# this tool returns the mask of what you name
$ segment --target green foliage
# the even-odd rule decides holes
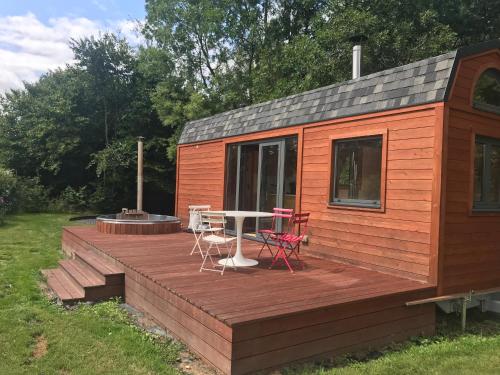
[[[139,57],[125,41],[111,34],[105,34],[99,38],[85,38],[71,43],[76,59],[76,65],[46,73],[36,84],[26,84],[25,90],[14,90],[1,98],[0,131],[0,165],[15,171],[18,176],[37,179],[46,189],[48,197],[54,201],[50,209],[69,211],[86,209],[95,211],[114,210],[135,205],[135,138],[141,134],[151,144],[145,157],[145,168],[148,174],[145,183],[145,191],[155,190],[156,196],[164,194],[163,203],[173,191],[175,184],[161,184],[157,182],[174,180],[175,167],[167,160],[167,146],[174,129],[163,127],[151,104],[150,93],[156,86],[155,81],[138,69]],[[158,201],[147,202],[155,207],[145,207],[156,211],[169,209],[168,204],[158,207]]]
[[[17,215],[9,217],[7,224],[0,231],[0,349],[0,374],[177,374],[176,361],[179,355],[180,344],[154,336],[137,327],[116,300],[94,305],[83,304],[68,310],[49,302],[40,290],[39,270],[56,266],[60,256],[61,227],[69,224],[67,215],[39,214],[35,215]],[[46,342],[46,352],[40,352],[38,357],[33,355],[39,342]]]
[[[14,195],[16,183],[16,179],[14,175],[11,171],[0,168],[0,224],[2,224],[5,216],[8,212],[12,210],[13,202],[12,202]]]
[[[433,7],[432,2],[418,2],[407,0],[402,2],[398,0],[376,0],[367,2],[354,2],[348,7],[341,1],[331,3],[328,10],[332,17],[326,22],[320,22],[316,25],[318,32],[318,41],[330,55],[337,55],[337,67],[344,66],[339,71],[339,78],[349,78],[352,43],[352,37],[363,36],[367,39],[363,43],[363,70],[365,74],[401,65],[445,52],[455,47],[457,43],[457,35],[449,26],[440,22],[438,13]]]
[[[120,39],[112,34],[104,34],[101,38],[97,39],[93,37],[72,41],[71,45],[79,68],[87,73],[89,89],[96,95],[96,106],[93,115],[102,125],[105,146],[109,145],[112,139],[118,135],[121,127],[126,127],[132,125],[123,120],[128,116],[137,116],[131,110],[130,104],[135,93],[136,66],[136,59],[130,47],[124,39]]]
[[[169,138],[168,143],[167,154],[170,161],[175,162],[177,142],[182,130],[184,124],[190,120],[209,115],[210,111],[207,104],[207,100],[202,94],[195,92],[189,92],[187,89],[171,87],[169,82],[160,82],[156,88],[151,97],[153,105],[162,120],[163,125],[172,129],[173,135]]]
[[[356,40],[363,39],[362,73],[367,74],[439,54],[464,45],[500,37],[500,0],[485,1],[469,0],[242,0],[146,0],[146,19],[142,32],[148,43],[135,50],[122,39],[110,33],[70,42],[76,62],[64,69],[48,72],[37,82],[25,85],[24,90],[14,90],[0,97],[0,165],[24,178],[34,178],[43,186],[49,199],[67,200],[67,186],[76,192],[85,191],[85,207],[98,211],[111,210],[134,206],[135,184],[135,140],[138,135],[146,137],[145,174],[145,192],[147,209],[158,211],[159,203],[171,199],[175,189],[175,166],[177,142],[185,122],[228,110],[350,79],[352,47]],[[163,212],[172,207],[164,204]]]
[[[142,69],[160,73],[151,96],[153,105],[164,125],[176,129],[170,138],[169,157],[173,160],[176,138],[185,122],[225,110],[284,96],[350,79],[352,47],[355,39],[363,38],[363,75],[439,54],[469,43],[500,37],[500,8],[488,3],[469,0],[456,1],[364,0],[306,1],[274,0],[230,1],[150,0],[146,3],[147,16],[143,32],[146,38],[154,42],[150,47],[142,50]],[[474,28],[474,21],[479,19],[481,26]]]
[[[28,213],[45,212],[50,208],[50,201],[45,187],[41,185],[39,179],[35,177],[34,178],[24,177],[17,177],[16,192],[16,212],[24,212]]]
[[[38,212],[42,210],[46,210],[48,201],[44,188],[41,186],[36,178],[24,178],[15,175],[12,171],[0,168],[0,224],[2,223],[7,213],[18,212]]]
[[[70,186],[68,186],[63,190],[57,198],[52,201],[48,211],[68,213],[77,212],[84,212],[89,206],[89,195],[86,186],[83,186],[76,189]]]

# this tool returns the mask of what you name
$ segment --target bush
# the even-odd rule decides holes
[[[38,178],[28,178],[18,177],[16,192],[16,211],[23,212],[28,212],[32,213],[37,212],[46,212],[49,205],[49,199],[46,188],[41,185]]]
[[[0,197],[0,225],[2,225],[4,221],[4,218],[7,213],[7,208],[5,204],[4,203],[4,198],[2,197]]]
[[[49,203],[49,199],[45,188],[39,182],[38,178],[28,178],[16,176],[12,171],[0,168],[0,223],[2,223],[6,215],[13,212],[45,212]]]
[[[17,182],[16,177],[12,171],[6,170],[0,168],[0,224],[3,223],[4,218],[6,214],[14,210],[15,206],[15,193]]]
[[[67,186],[56,199],[51,199],[45,187],[41,185],[38,178],[32,178],[16,176],[12,171],[0,168],[0,223],[2,223],[6,215],[13,212],[26,212],[30,213],[45,212],[63,212],[67,213],[78,212],[84,212],[100,202],[103,198],[95,194],[91,195],[86,186],[77,188]]]
[[[87,191],[87,187],[85,186],[76,189],[68,185],[61,193],[59,197],[55,200],[51,202],[50,207],[50,211],[57,212],[64,212],[68,213],[77,212],[83,212],[88,210],[89,195]]]

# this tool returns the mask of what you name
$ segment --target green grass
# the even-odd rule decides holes
[[[461,317],[455,314],[437,313],[437,335],[430,338],[418,337],[401,344],[395,344],[380,351],[348,356],[330,361],[324,361],[289,367],[283,371],[284,375],[318,374],[327,375],[352,375],[365,374],[382,375],[393,374],[424,375],[437,374],[441,375],[500,374],[500,315],[492,313],[482,313],[477,309],[468,310],[467,330],[465,334],[461,331]]]
[[[55,267],[60,256],[60,243],[61,227],[68,224],[68,216],[49,214],[35,215],[21,215],[8,218],[6,224],[0,227],[0,374],[169,374],[178,373],[175,366],[180,348],[178,344],[153,337],[137,328],[115,301],[98,304],[93,306],[81,305],[74,309],[68,310],[49,302],[40,291],[38,284],[40,280],[39,269]],[[37,357],[33,355],[37,346],[42,347],[41,354]]]
[[[0,374],[167,374],[178,373],[176,362],[181,348],[175,343],[153,337],[136,327],[116,302],[108,302],[95,305],[81,305],[74,309],[67,310],[48,301],[40,291],[38,284],[40,280],[39,269],[55,267],[60,256],[60,243],[61,227],[68,224],[68,216],[51,214],[10,216],[5,226],[0,226]],[[316,374],[412,374],[500,374],[500,319],[498,315],[482,313],[471,311],[467,334],[461,334],[459,316],[440,316],[437,335],[432,338],[418,338],[406,343],[364,356],[354,356],[290,367],[282,370],[285,375]],[[46,352],[38,358],[33,354],[41,337],[46,344]]]

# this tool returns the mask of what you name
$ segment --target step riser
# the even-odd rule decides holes
[[[85,293],[85,288],[79,284],[78,280],[73,276],[71,272],[66,269],[63,264],[60,264],[59,268],[67,275],[67,277],[71,279],[82,293]]]
[[[60,269],[76,284],[78,288],[84,295],[84,301],[97,301],[117,297],[122,297],[124,294],[124,283],[119,281],[123,280],[123,275],[109,275],[112,283],[115,284],[106,284],[107,277],[95,271],[94,268],[88,268],[101,278],[102,278],[101,282],[106,285],[90,286],[83,286],[79,283],[78,278],[74,276],[71,269],[66,268],[66,264],[64,261],[60,263]],[[76,260],[84,267],[89,267],[86,263]]]
[[[60,269],[70,278],[84,295],[83,301],[99,301],[116,297],[124,297],[124,285],[107,285],[92,287],[85,287],[81,286],[78,282],[72,275],[72,274],[61,265]],[[48,283],[49,287],[53,290],[55,289]],[[64,299],[60,298],[64,302],[66,303]],[[79,301],[75,300],[74,303]]]
[[[102,283],[107,284],[107,280],[106,276],[102,274],[97,270],[93,267],[77,256],[77,253],[75,253],[75,257],[74,259],[78,261],[82,266],[92,270],[93,271],[97,274],[99,278]]]
[[[67,281],[61,280],[60,276],[56,277],[56,273],[62,273],[62,270],[58,269],[54,269],[52,270],[42,270],[42,274],[43,274],[47,281],[47,285],[52,291],[59,299],[59,300],[65,304],[71,304],[83,301],[84,297],[83,293],[80,293],[81,297],[76,297],[73,291],[72,294],[66,290],[66,287],[62,287],[62,285],[66,285],[69,287],[68,283],[71,283],[71,280],[65,279]],[[75,288],[76,286],[72,283]]]
[[[74,303],[82,301],[98,301],[105,300],[116,297],[124,297],[124,287],[125,279],[123,271],[113,263],[94,254],[90,250],[80,246],[71,246],[71,243],[63,250],[70,258],[59,261],[59,269],[43,271],[47,279],[47,284],[63,303]]]
[[[90,301],[95,302],[117,297],[124,297],[124,289],[123,285],[114,285],[110,286],[107,286],[91,288],[86,288],[85,293],[85,301]]]
[[[107,285],[119,285],[124,283],[124,275],[122,274],[103,275],[102,273],[90,264],[85,261],[85,260],[78,256],[78,252],[75,252],[75,260],[76,260],[84,266],[94,271],[99,277],[101,281]]]
[[[53,286],[52,287],[50,282],[48,282],[48,286],[60,302],[66,305],[70,305],[82,302],[86,301],[84,300],[86,299],[65,298],[61,297],[58,293],[54,291],[54,287]]]

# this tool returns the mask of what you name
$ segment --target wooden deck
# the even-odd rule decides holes
[[[314,258],[305,257],[305,268],[292,274],[284,268],[268,270],[269,259],[264,259],[257,267],[230,269],[223,275],[210,272],[199,273],[200,255],[189,256],[193,243],[193,234],[183,233],[143,236],[101,234],[93,227],[65,227],[63,235],[63,250],[68,254],[84,250],[90,250],[111,261],[125,272],[125,296],[126,302],[147,313],[183,341],[206,361],[226,374],[241,374],[282,365],[294,361],[320,356],[334,355],[378,346],[419,334],[431,334],[434,330],[434,306],[405,307],[405,302],[435,295],[435,289],[426,284],[352,266]],[[260,243],[244,241],[245,256],[256,258]]]

